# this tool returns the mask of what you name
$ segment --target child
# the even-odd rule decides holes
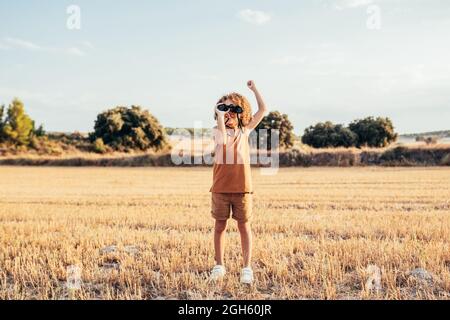
[[[220,99],[215,108],[215,120],[217,120],[217,127],[215,127],[215,158],[213,170],[213,184],[210,190],[212,194],[212,215],[215,220],[214,242],[216,266],[212,270],[210,278],[214,281],[224,277],[226,270],[223,264],[224,252],[224,238],[228,220],[232,211],[232,218],[237,220],[238,228],[240,233],[243,257],[243,268],[241,274],[241,283],[249,284],[253,283],[253,272],[251,266],[252,242],[252,234],[250,224],[252,216],[252,185],[250,163],[249,134],[258,125],[268,111],[253,81],[248,81],[247,86],[255,95],[258,105],[258,111],[251,117],[251,107],[247,99],[240,94],[232,93],[224,96]]]

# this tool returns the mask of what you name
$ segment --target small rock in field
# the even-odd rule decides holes
[[[108,246],[101,249],[100,252],[103,254],[107,254],[112,253],[117,251],[117,246],[113,245],[109,246]]]
[[[119,270],[120,268],[120,264],[115,262],[111,262],[113,263],[104,263],[101,267],[104,271]]]
[[[129,245],[124,247],[124,251],[130,254],[136,255],[135,254],[139,253],[139,249],[138,247],[133,245]]]
[[[433,274],[422,268],[417,268],[409,272],[409,277],[411,278],[415,278],[415,279],[427,282],[432,282],[434,278]]]
[[[382,290],[381,281],[381,271],[379,267],[375,265],[369,265],[366,269],[367,275],[368,273],[368,278],[366,282],[366,289],[370,291],[378,291]]]

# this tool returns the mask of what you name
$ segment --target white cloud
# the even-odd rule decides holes
[[[355,8],[372,4],[375,1],[371,0],[336,0],[333,7],[339,10],[351,8]]]
[[[77,56],[86,56],[85,52],[80,49],[76,47],[66,48],[60,48],[48,47],[42,46],[27,40],[16,38],[6,37],[8,38],[4,38],[4,43],[0,43],[0,49],[9,49],[13,48],[18,49],[22,49],[30,51],[35,51],[51,53],[58,53]]]
[[[31,42],[20,39],[14,38],[10,38],[8,37],[3,40],[6,42],[6,43],[13,47],[21,48],[29,50],[40,50],[43,49],[39,46]]]
[[[267,23],[271,20],[271,16],[268,14],[262,11],[257,11],[249,9],[243,9],[245,10],[241,10],[238,14],[238,17],[243,21],[253,24],[258,25],[262,25]]]

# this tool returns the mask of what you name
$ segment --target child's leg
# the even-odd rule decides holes
[[[242,250],[244,263],[244,268],[249,267],[250,267],[251,263],[252,251],[252,232],[250,224],[250,222],[238,222],[238,228],[240,233]]]
[[[241,243],[244,263],[244,268],[251,268],[252,246],[252,232],[250,224],[252,217],[252,207],[253,199],[252,194],[248,193],[244,193],[242,194],[237,194],[233,195],[232,202],[233,218],[237,221],[241,239]]]
[[[224,254],[225,240],[225,236],[227,224],[227,220],[216,220],[215,225],[214,238],[215,256],[216,264],[219,265],[223,265]]]

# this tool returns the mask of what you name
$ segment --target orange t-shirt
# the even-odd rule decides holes
[[[249,137],[251,130],[246,128],[233,130],[234,129],[227,129],[227,143],[223,144],[219,143],[220,131],[214,127],[215,150],[213,172],[213,184],[209,192],[218,193],[253,193],[253,188],[252,184],[250,160],[250,156]]]

